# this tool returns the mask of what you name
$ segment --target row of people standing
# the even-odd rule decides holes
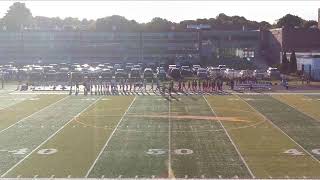
[[[191,80],[177,81],[175,84],[176,89],[181,92],[184,91],[193,92],[197,92],[201,91],[203,92],[222,91],[223,89],[223,83],[224,83],[223,79],[206,79],[202,80],[198,79],[199,80]]]

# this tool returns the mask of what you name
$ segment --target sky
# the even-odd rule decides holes
[[[271,1],[192,1],[111,1],[33,1],[27,0],[22,2],[26,3],[26,5],[31,11],[34,16],[61,17],[61,18],[70,17],[76,17],[80,19],[86,18],[89,19],[95,19],[112,15],[119,15],[124,16],[128,19],[132,20],[133,19],[140,23],[148,22],[154,17],[161,17],[174,22],[178,22],[184,20],[193,20],[199,18],[210,18],[215,17],[220,13],[224,13],[227,15],[236,15],[243,16],[250,20],[261,21],[267,21],[273,24],[276,20],[289,13],[296,15],[308,20],[317,20],[318,14],[318,8],[320,8],[320,1],[279,1],[275,0]],[[0,1],[0,17],[4,16],[8,9],[15,1]]]

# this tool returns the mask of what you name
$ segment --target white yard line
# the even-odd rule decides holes
[[[121,123],[129,110],[133,104],[136,99],[137,96],[135,96],[131,103],[128,107],[125,112],[122,116],[118,123],[109,137],[105,144],[101,150],[93,163],[90,167],[85,176],[85,178],[87,178],[91,172],[98,160],[104,151],[107,147],[111,139]]]
[[[38,111],[26,117],[25,117],[22,119],[18,121],[4,129],[3,128],[0,132],[0,134],[13,126],[28,119],[29,118],[47,109],[60,102],[64,100],[70,96],[67,96],[51,104],[46,106]]]
[[[47,142],[57,134],[65,127],[71,122],[72,122],[72,120],[78,117],[84,112],[97,102],[102,97],[98,98],[88,106],[80,112],[75,116],[72,118],[60,128],[54,133],[50,136],[44,141],[34,149],[27,155],[17,163],[8,170],[3,174],[2,173],[1,178],[5,176],[16,167],[20,164],[32,154],[37,150],[43,145]]]
[[[255,177],[248,165],[238,149],[236,145],[230,136],[228,132],[225,128],[221,121],[219,119],[218,121],[219,123],[228,137],[230,141],[234,147],[242,161],[246,167],[252,178],[256,178]],[[217,115],[210,104],[207,100],[205,96],[202,97],[205,99],[205,100],[207,104],[210,108],[212,112],[214,115],[215,116],[217,117]]]
[[[272,98],[282,103],[284,103],[284,104],[289,106],[299,112],[311,118],[312,119],[313,119],[318,122],[320,122],[320,121],[317,117],[313,117],[313,116],[306,113],[300,110],[295,106],[291,104],[287,103],[280,99],[276,98],[271,95],[270,95]]]
[[[255,108],[239,96],[237,94],[238,98],[239,98],[244,102],[252,109],[256,112],[262,117],[267,120],[267,121],[277,129],[283,134],[288,137],[288,138],[298,146],[306,153],[311,156],[311,158],[318,162],[319,164],[320,162],[315,156],[314,156],[309,152],[302,146],[293,139],[279,127],[276,125],[269,119],[261,113]]]

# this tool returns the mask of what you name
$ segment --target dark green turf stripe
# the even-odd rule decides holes
[[[202,119],[198,120],[195,118],[193,119],[184,119],[180,120],[176,119],[172,119],[172,136],[171,140],[172,156],[172,167],[174,175],[178,178],[188,177],[189,178],[220,178],[218,177],[227,178],[231,178],[237,176],[240,178],[251,178],[250,174],[238,155],[235,149],[228,138],[220,124],[214,120],[206,120]],[[202,96],[192,97],[181,97],[179,101],[174,100],[171,104],[171,114],[199,116],[214,116],[210,108]],[[193,153],[184,155],[179,152],[179,149],[189,149],[193,151]]]
[[[138,96],[128,111],[116,132],[114,134],[108,145],[104,151],[89,175],[89,177],[94,177],[99,178],[103,176],[109,178],[121,177],[125,178],[146,177],[151,178],[152,176],[157,177],[167,177],[167,164],[168,156],[167,152],[168,148],[168,118],[152,117],[151,116],[167,115],[168,111],[168,102],[160,96]],[[150,149],[162,149],[160,150],[152,150]],[[160,154],[155,154],[155,152],[160,152]]]
[[[320,122],[316,121],[310,117],[283,103],[270,96],[264,95],[242,95],[241,97],[245,100],[256,109],[270,120],[290,137],[304,148],[316,158],[320,161],[320,155],[315,155],[317,154],[312,153],[312,150],[320,148]]]

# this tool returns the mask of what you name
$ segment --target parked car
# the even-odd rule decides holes
[[[102,69],[101,75],[102,79],[111,79],[112,77],[112,71],[109,69]]]
[[[169,75],[172,77],[170,78],[176,79],[180,79],[181,78],[180,69],[178,68],[173,68],[169,69]]]
[[[266,76],[266,71],[264,70],[260,70],[256,69],[255,71],[254,69],[253,76],[257,79],[264,79]]]
[[[222,69],[226,69],[227,68],[226,65],[218,65],[218,68]]]
[[[224,72],[224,76],[227,78],[232,79],[237,77],[235,70],[230,68],[227,68]]]
[[[150,68],[145,68],[144,70],[143,77],[146,79],[152,79],[154,77],[153,72],[154,71]]]
[[[117,79],[122,78],[127,78],[128,76],[128,74],[123,70],[125,69],[117,69],[115,73],[115,78],[119,78]]]
[[[139,68],[132,68],[130,72],[130,78],[141,78],[141,73],[140,75],[141,72]]]
[[[180,70],[181,77],[192,77],[193,75],[193,73],[190,67],[188,66],[182,66]]]
[[[241,70],[240,73],[240,77],[245,78],[249,78],[253,77],[253,71],[251,70]]]
[[[224,73],[220,71],[220,68],[218,67],[211,67],[207,69],[208,75],[209,76],[213,78],[222,77]]]
[[[268,78],[273,79],[280,79],[280,71],[276,68],[269,67],[267,71],[267,74]]]
[[[197,77],[201,79],[206,79],[208,77],[207,70],[203,68],[199,68],[197,72]]]

